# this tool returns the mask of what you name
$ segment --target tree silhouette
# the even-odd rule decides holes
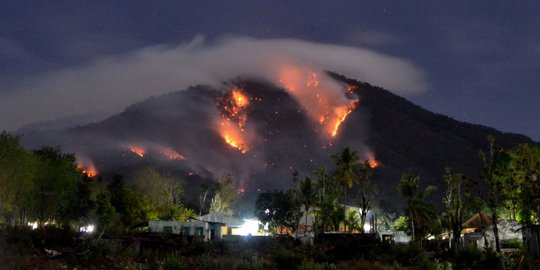
[[[493,231],[495,239],[496,251],[500,253],[500,244],[498,230],[498,213],[497,209],[503,199],[502,180],[508,172],[510,157],[506,152],[501,149],[494,146],[495,139],[492,135],[487,137],[489,149],[487,153],[480,151],[480,156],[483,161],[484,165],[481,171],[481,175],[488,187],[488,198],[487,202],[492,215],[492,221]]]
[[[428,203],[426,201],[427,196],[436,188],[432,186],[428,186],[425,190],[419,190],[419,177],[416,173],[409,171],[402,176],[398,185],[398,191],[406,200],[406,209],[405,209],[410,221],[412,237],[413,242],[417,241],[416,232],[420,229],[422,234],[426,233],[425,229],[433,219],[435,212],[432,206]]]
[[[359,158],[356,151],[352,151],[347,147],[340,152],[332,156],[336,166],[336,171],[333,176],[334,180],[339,186],[343,186],[344,202],[347,205],[347,188],[352,188],[353,185],[358,183],[359,180],[358,177],[354,171],[354,167],[358,165]]]

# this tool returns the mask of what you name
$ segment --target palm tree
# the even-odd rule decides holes
[[[323,199],[325,197],[333,190],[331,184],[332,184],[329,180],[328,174],[326,168],[317,168],[314,173],[317,178],[317,182],[315,183],[315,187],[317,191],[318,202],[320,203]]]
[[[304,177],[306,178],[302,181],[300,183],[299,189],[305,211],[305,228],[307,228],[307,220],[309,212],[309,209],[313,206],[316,201],[316,190],[311,178],[307,177]]]
[[[344,193],[344,203],[347,204],[347,188],[351,188],[355,184],[359,182],[358,177],[353,170],[356,165],[358,165],[359,158],[356,151],[352,151],[347,147],[340,152],[332,156],[332,157],[337,167],[337,169],[333,177],[336,182],[344,187],[343,191]]]
[[[416,239],[415,236],[415,231],[418,227],[426,225],[431,221],[435,213],[431,205],[425,201],[427,197],[436,187],[429,186],[423,191],[419,189],[419,176],[412,171],[408,171],[402,176],[398,185],[398,190],[405,199],[407,204],[406,211],[408,213],[411,224],[412,238],[413,243]]]
[[[313,211],[316,221],[318,225],[317,228],[320,228],[324,233],[328,228],[331,223],[332,224],[331,214],[328,214],[333,212],[335,207],[338,203],[338,197],[337,190],[335,182],[331,181],[325,168],[318,168],[314,173],[317,179],[315,183],[316,194],[316,198],[315,205],[316,207]]]
[[[346,216],[344,222],[345,225],[347,229],[347,231],[351,232],[354,230],[358,229],[362,229],[360,223],[360,219],[358,213],[355,209],[349,209],[346,214]]]

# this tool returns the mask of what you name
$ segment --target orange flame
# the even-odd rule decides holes
[[[349,104],[343,107],[339,108],[337,108],[335,112],[336,116],[335,122],[332,129],[331,133],[330,133],[332,137],[336,137],[337,134],[340,126],[345,120],[350,113],[358,106],[358,101],[354,101]]]
[[[380,165],[379,161],[378,161],[373,158],[374,159],[369,159],[368,164],[369,162],[369,166],[372,168],[375,168],[379,166],[380,166]]]
[[[88,177],[92,177],[91,178],[96,176],[97,175],[97,171],[93,168],[89,168],[85,170],[83,170],[83,174],[84,172]]]
[[[186,160],[185,156],[173,150],[168,148],[164,148],[163,150],[162,148],[161,154],[162,154],[171,160]]]
[[[250,103],[250,98],[239,88],[235,87],[220,100],[221,106],[223,107],[222,114],[222,118],[219,124],[219,133],[227,144],[237,149],[242,153],[247,153],[249,149],[246,142],[246,138],[244,132],[244,127],[247,120],[247,113],[246,111],[247,107]]]
[[[243,154],[247,153],[249,149],[248,148],[243,138],[241,132],[243,131],[237,129],[232,125],[231,125],[230,121],[222,121],[221,124],[221,135],[227,144],[228,144],[234,148],[238,149]]]
[[[236,88],[232,90],[232,96],[235,103],[238,108],[243,108],[249,105],[249,100],[247,96],[243,94],[241,90],[237,88]]]
[[[94,165],[90,163],[91,164],[86,165],[82,163],[78,163],[77,166],[77,168],[81,170],[81,172],[91,178],[95,177],[98,173]]]
[[[229,120],[233,120],[237,122],[239,127],[243,129],[247,120],[247,114],[245,111],[246,107],[250,104],[250,99],[244,94],[240,88],[233,88],[228,95],[221,100],[221,103],[223,103],[223,110],[222,115]]]
[[[130,151],[142,158],[145,154],[145,150],[143,148],[131,145],[129,148],[130,148]]]
[[[376,159],[373,153],[369,153],[368,156],[367,162],[372,169],[380,166],[381,165],[379,161],[377,160]]]
[[[354,87],[350,86],[345,88],[333,80],[324,73],[320,72],[316,72],[309,68],[292,65],[284,65],[279,72],[279,79],[284,88],[295,96],[311,117],[321,125],[323,131],[331,137],[336,137],[340,126],[351,112],[358,106],[358,100],[351,101],[346,94],[350,94],[354,92]]]

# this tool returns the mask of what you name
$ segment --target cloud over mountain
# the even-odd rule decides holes
[[[279,85],[280,72],[285,64],[306,67],[317,72],[328,70],[379,85],[404,95],[425,90],[427,86],[424,72],[412,63],[404,59],[381,54],[370,50],[360,48],[311,42],[294,39],[255,39],[247,37],[234,37],[224,38],[214,42],[205,42],[203,37],[196,37],[190,42],[176,46],[162,45],[143,48],[128,53],[101,58],[78,67],[55,71],[32,77],[0,97],[0,114],[10,116],[0,119],[0,129],[14,129],[28,123],[100,111],[109,111],[114,112],[142,99],[199,84],[218,85],[233,78],[240,77],[263,79]]]

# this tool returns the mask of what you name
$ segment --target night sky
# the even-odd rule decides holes
[[[155,46],[177,46],[203,34],[209,42],[232,36],[246,36],[258,39],[279,39],[286,38],[364,48],[386,55],[407,60],[424,73],[427,89],[420,93],[402,94],[408,99],[429,110],[450,116],[458,120],[491,126],[506,132],[521,133],[540,141],[540,75],[540,1],[449,1],[445,4],[439,1],[187,1],[0,1],[0,99],[16,93],[29,80],[38,80],[56,72],[79,68],[104,58],[116,59],[143,48]],[[0,126],[0,129],[13,129],[17,126]],[[3,112],[2,119],[11,117]]]

